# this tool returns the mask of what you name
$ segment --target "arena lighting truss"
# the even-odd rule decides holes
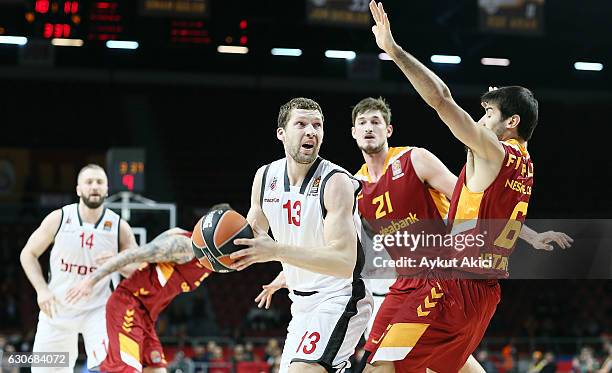
[[[19,36],[10,36],[0,35],[0,44],[18,45],[21,46],[25,45],[28,41],[27,37]]]
[[[281,56],[298,57],[302,55],[302,50],[298,48],[272,48],[271,50],[271,54],[275,56]]]
[[[599,71],[603,70],[603,65],[602,63],[592,62],[575,62],[573,67],[577,70],[586,71]]]
[[[340,59],[352,60],[356,58],[356,54],[354,51],[346,50],[326,50],[325,53],[325,57],[329,58]]]
[[[110,49],[124,49],[133,50],[138,48],[139,47],[139,43],[135,41],[130,41],[112,40],[108,40],[106,43],[106,47]]]
[[[506,58],[499,58],[485,57],[480,60],[482,65],[491,66],[509,66],[510,64],[510,60]]]
[[[454,55],[441,55],[435,54],[437,55],[432,55],[430,58],[431,62],[435,63],[444,64],[460,64],[461,62],[461,57]]]
[[[139,48],[139,43],[135,41],[110,40],[106,42],[106,47],[110,49],[119,49],[134,50]],[[324,53],[325,57],[332,59],[339,59],[352,60],[356,58],[357,52],[346,50],[326,50]],[[598,72],[603,70],[604,64],[600,62],[588,62],[578,61],[573,64],[574,69],[580,71],[589,71]],[[460,56],[435,54],[430,57],[431,62],[439,64],[459,64],[463,61]],[[64,47],[80,47],[84,45],[84,41],[80,39],[54,38],[49,41],[53,46]],[[303,50],[298,48],[272,48],[270,53],[275,56],[299,57],[303,54]],[[0,35],[0,44],[23,46],[28,43],[28,38],[23,36],[18,36]],[[510,65],[510,59],[506,58],[488,57],[484,57],[480,59],[481,65],[488,66],[493,66],[506,67]],[[249,47],[223,45],[219,45],[216,50],[220,53],[229,54],[245,54],[249,53]],[[389,61],[392,59],[385,53],[378,53],[378,59],[385,61]]]
[[[55,46],[68,47],[80,47],[84,45],[84,41],[81,39],[56,38],[55,38],[51,39],[51,44]]]

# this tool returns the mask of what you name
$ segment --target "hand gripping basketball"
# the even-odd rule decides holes
[[[243,238],[235,239],[233,244],[247,246],[247,248],[235,252],[230,255],[230,258],[234,261],[231,267],[239,271],[240,271],[255,263],[260,263],[279,260],[278,255],[281,246],[275,241],[265,232],[259,229],[255,221],[254,225],[255,229],[255,238]]]
[[[213,209],[199,220],[193,230],[192,239],[192,248],[195,255],[202,265],[210,270],[223,273],[233,271],[236,269],[232,266],[233,260],[229,255],[243,248],[233,242],[235,238],[254,238],[252,229],[244,217],[235,211],[229,208]]]

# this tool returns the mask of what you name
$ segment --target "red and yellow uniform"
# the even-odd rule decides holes
[[[107,302],[106,311],[107,332],[109,339],[108,354],[101,367],[101,371],[112,372],[141,372],[144,367],[165,367],[166,363],[161,344],[155,330],[155,323],[159,314],[178,294],[191,291],[197,288],[210,272],[199,263],[196,258],[184,264],[166,263],[145,264],[127,279],[121,282]]]
[[[439,373],[453,373],[459,371],[481,340],[500,300],[499,284],[496,279],[473,280],[456,278],[456,272],[449,277],[443,272],[438,272],[426,280],[423,286],[413,292],[409,300],[402,307],[407,310],[403,322],[390,325],[381,339],[378,348],[370,361],[395,361],[395,370],[399,373],[423,372],[427,367]],[[486,190],[480,193],[470,192],[466,186],[466,168],[461,172],[451,202],[449,213],[449,233],[454,235],[461,234],[484,234],[486,229],[494,229],[486,232],[484,242],[478,249],[496,255],[509,256],[519,235],[521,225],[525,218],[533,184],[533,166],[526,149],[514,140],[501,143],[505,152],[502,166],[496,178]],[[498,259],[498,268],[505,268],[504,260]],[[464,250],[476,250],[475,246]]]
[[[362,184],[362,193],[358,196],[359,210],[362,217],[368,222],[375,234],[392,234],[399,230],[419,232],[425,230],[429,233],[443,233],[446,229],[443,219],[447,215],[449,203],[444,195],[421,181],[415,172],[411,159],[413,147],[391,147],[388,152],[384,166],[384,173],[377,182],[371,182],[366,163],[362,166],[355,176]],[[390,323],[401,321],[402,316],[400,311],[406,299],[424,280],[416,278],[408,277],[411,273],[404,273],[398,268],[399,276],[390,289],[377,313],[365,347],[366,351],[374,351],[381,336]],[[395,259],[407,253],[398,251],[388,250],[391,257]]]
[[[529,155],[524,147],[515,140],[502,142],[505,152],[505,157],[500,171],[497,177],[484,192],[472,192],[465,186],[466,168],[462,170],[454,190],[449,211],[449,227],[451,235],[470,235],[474,236],[480,234],[482,238],[477,245],[468,246],[460,253],[462,257],[489,259],[492,265],[492,270],[467,269],[469,271],[497,278],[507,277],[508,259],[513,250],[526,217],[528,205],[533,186],[533,165]]]

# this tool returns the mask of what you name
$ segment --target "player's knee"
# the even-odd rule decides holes
[[[289,365],[288,373],[326,373],[326,369],[320,365],[315,363],[294,362]]]

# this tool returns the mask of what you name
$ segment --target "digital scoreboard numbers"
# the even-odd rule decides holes
[[[102,1],[91,1],[89,7],[89,29],[87,35],[87,39],[91,41],[97,41],[120,40],[125,38],[125,22],[126,18],[124,13],[127,3],[116,0],[104,0]]]
[[[29,36],[41,37],[46,39],[61,38],[74,38],[78,36],[81,23],[81,11],[82,5],[80,0],[35,0],[28,3],[25,15],[25,20],[30,26]]]
[[[110,187],[113,192],[124,192],[124,191],[136,193],[144,192],[145,188],[145,150],[141,148],[111,148],[107,153],[107,168]]]
[[[369,0],[307,0],[306,5],[306,17],[308,21],[313,24],[321,24],[341,26],[362,27],[371,27],[372,23],[369,8]]]
[[[148,36],[174,44],[210,44],[212,39],[209,21],[210,15],[210,0],[138,0],[138,13],[141,18],[141,22],[148,24],[153,31]]]

